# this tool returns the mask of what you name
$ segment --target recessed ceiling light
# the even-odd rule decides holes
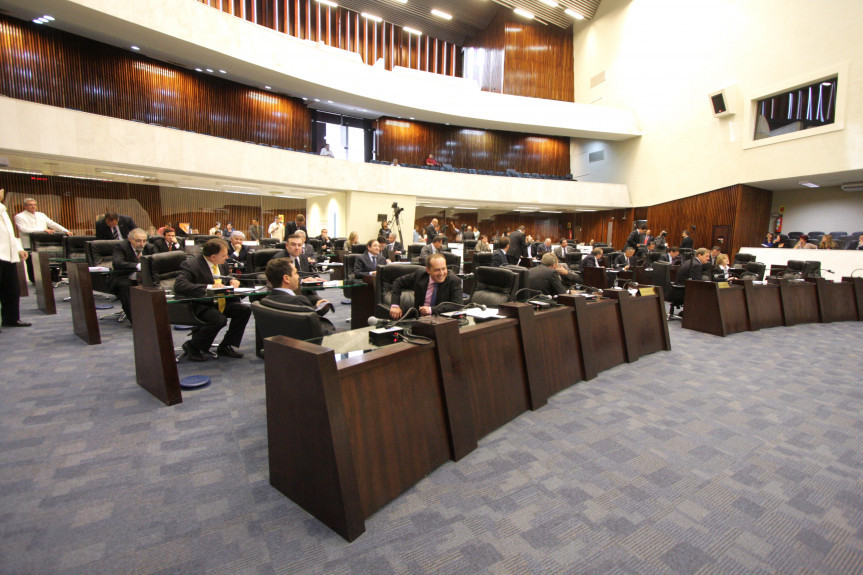
[[[221,74],[225,74],[228,73],[224,70],[220,69],[219,71]]]
[[[411,120],[415,120],[415,118],[413,117],[408,118]]]
[[[374,15],[364,12],[362,12],[361,15],[364,18],[377,22],[382,22],[382,18],[378,16]]]
[[[422,32],[416,29],[409,27],[404,27],[403,29],[404,31],[414,35],[422,35]]]
[[[562,211],[554,210],[539,210],[539,213],[543,213],[558,214],[562,213]]]
[[[219,191],[218,189],[202,187],[190,186],[177,186],[178,188],[183,189],[199,190],[204,191],[210,191],[215,192]]]
[[[306,97],[301,98],[305,101],[308,101],[308,98]]]
[[[472,210],[476,210],[480,209],[478,207],[470,206],[454,206],[453,209],[459,209]]]
[[[806,187],[812,188],[816,188],[820,187],[819,185],[809,181],[800,181],[799,184]]]
[[[267,90],[271,90],[272,89],[271,86],[267,85],[266,85],[263,87]]]
[[[533,19],[534,15],[531,13],[527,11],[520,8],[514,8],[513,12],[525,18],[529,19]]]
[[[213,73],[213,69],[209,68],[208,69],[207,67],[206,72],[211,73]]]
[[[125,177],[138,178],[145,179],[155,177],[151,173],[150,175],[137,173],[117,172],[97,168],[96,171],[100,173],[113,175]]]
[[[447,20],[451,20],[452,19],[452,15],[437,9],[431,9],[431,14]]]
[[[200,68],[197,68],[196,66],[195,71],[199,72],[203,72],[204,71]]]
[[[408,2],[408,0],[394,0],[403,4],[407,4]]]
[[[558,6],[557,2],[554,0],[540,0],[542,3],[550,7],[555,8]]]
[[[317,0],[318,3],[326,5],[334,8],[339,7],[337,3],[330,0]]]
[[[335,103],[331,100],[328,100],[329,105],[330,104],[331,104]]]
[[[84,180],[100,181],[109,182],[114,181],[109,178],[102,178],[72,174],[57,174],[58,177],[63,177]]]
[[[567,8],[563,11],[568,15],[579,20],[583,20],[584,16],[580,14],[569,8]]]
[[[135,51],[139,51],[141,49],[138,46],[134,45],[133,44],[130,48]]]
[[[316,102],[320,102],[320,99],[316,98],[313,100]]]

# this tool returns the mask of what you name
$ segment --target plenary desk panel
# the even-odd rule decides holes
[[[785,325],[780,289],[777,284],[755,284],[750,281],[739,281],[735,284],[743,286],[746,304],[750,320],[750,327],[754,331],[766,328],[777,327]]]
[[[577,331],[574,324],[574,310],[570,307],[560,307],[536,313],[536,330],[539,341],[540,354],[541,360],[549,369],[548,375],[540,384],[542,388],[541,392],[547,398],[562,390],[567,388],[576,383],[585,379],[584,363]]]
[[[573,308],[575,313],[575,325],[579,342],[580,340],[586,381],[592,379],[600,372],[625,362],[626,358],[626,351],[622,321],[617,300],[603,299],[589,303],[581,296],[562,295],[557,297],[559,303]]]
[[[33,251],[28,254],[32,258],[34,286],[37,297],[37,306],[39,310],[48,315],[56,314],[56,308],[54,290],[51,276],[50,263],[50,252],[43,252]]]
[[[854,284],[849,282],[832,282],[822,278],[808,278],[806,282],[815,283],[818,293],[818,297],[821,310],[821,318],[824,323],[839,321],[856,321],[858,318],[856,297]]]
[[[461,329],[461,342],[465,357],[464,370],[468,384],[476,437],[481,438],[502,426],[530,408],[530,401],[527,374],[525,368],[523,348],[516,319],[502,319]]]
[[[786,324],[790,326],[805,323],[817,323],[821,321],[819,303],[816,284],[808,282],[779,280],[779,284]]]
[[[626,348],[626,361],[631,362],[635,361],[642,356],[662,350],[670,350],[671,346],[665,312],[663,291],[661,286],[641,285],[642,290],[654,292],[641,295],[633,296],[627,289],[604,290],[604,296],[615,299],[618,303]]]
[[[744,288],[740,286],[733,286],[723,282],[709,282],[693,280],[687,280],[686,284],[684,304],[683,323],[684,328],[720,336],[725,336],[730,334],[749,330],[749,321],[746,308]]]

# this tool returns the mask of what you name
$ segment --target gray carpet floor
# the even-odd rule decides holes
[[[819,573],[843,575],[863,572],[863,354],[859,353],[862,323],[797,326],[719,338],[682,329],[678,321],[670,325],[673,348],[612,369],[553,396],[546,407],[525,414],[480,441],[478,449],[459,462],[448,462],[366,521],[366,533],[349,544],[291,502],[268,484],[263,362],[253,356],[251,324],[244,340],[245,359],[180,364],[181,376],[200,372],[214,378],[211,387],[185,393],[183,404],[167,408],[135,384],[130,328],[114,322],[102,324],[103,344],[89,347],[72,334],[69,304],[59,303],[57,316],[41,315],[32,296],[22,301],[23,318],[34,323],[30,329],[3,329],[0,343],[0,573],[319,573],[336,574],[443,573],[716,574]],[[337,323],[344,328],[345,306],[340,306]]]

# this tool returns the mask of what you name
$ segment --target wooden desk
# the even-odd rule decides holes
[[[37,306],[39,310],[48,315],[56,314],[56,308],[53,284],[51,277],[50,262],[50,257],[48,252],[41,253],[37,251],[33,251],[28,254],[32,259],[36,295],[37,297]]]
[[[93,291],[92,278],[87,263],[70,263],[67,268],[71,301],[72,316],[74,333],[89,345],[101,344],[101,336],[95,306],[95,300]]]
[[[742,286],[732,285],[725,282],[721,283],[692,280],[686,280],[683,321],[683,327],[724,337],[729,334],[751,330],[745,301],[745,292]]]
[[[605,289],[609,287],[610,288],[605,267],[587,267],[582,269],[582,276],[584,285],[601,289]]]
[[[434,343],[418,346],[400,343],[337,362],[331,349],[284,337],[265,339],[268,442],[271,484],[350,542],[364,532],[364,520],[448,460],[459,460],[475,448],[478,440],[526,411],[544,406],[550,396],[580,380],[594,378],[599,371],[659,349],[670,349],[661,289],[657,295],[637,297],[626,295],[591,303],[579,296],[558,296],[563,306],[535,313],[529,304],[509,303],[498,308],[506,318],[459,329],[456,320],[426,317],[415,324],[414,333],[428,336]],[[307,366],[303,378],[292,377],[296,364]]]
[[[26,272],[26,264],[24,261],[20,261],[17,266],[17,270],[19,281],[19,297],[29,297],[28,282]]]

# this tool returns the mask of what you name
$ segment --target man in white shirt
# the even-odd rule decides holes
[[[25,198],[24,203],[24,211],[15,215],[14,220],[19,232],[20,240],[23,247],[26,251],[31,251],[31,247],[30,234],[43,232],[51,234],[55,232],[68,235],[72,235],[72,233],[46,216],[44,213],[37,211],[37,201],[32,198]],[[34,283],[32,264],[28,257],[26,265],[29,280]]]
[[[280,242],[284,240],[285,229],[284,222],[284,215],[278,215],[270,225],[268,229],[268,232],[271,238],[278,239]]]
[[[327,157],[334,158],[334,154],[330,148],[330,144],[325,144],[323,148],[321,149],[320,154],[322,156]]]
[[[2,327],[27,327],[32,324],[20,320],[19,302],[20,290],[17,265],[19,261],[27,260],[27,254],[24,250],[19,239],[15,235],[13,226],[3,202],[5,198],[5,190],[0,188],[0,315],[2,315]]]

